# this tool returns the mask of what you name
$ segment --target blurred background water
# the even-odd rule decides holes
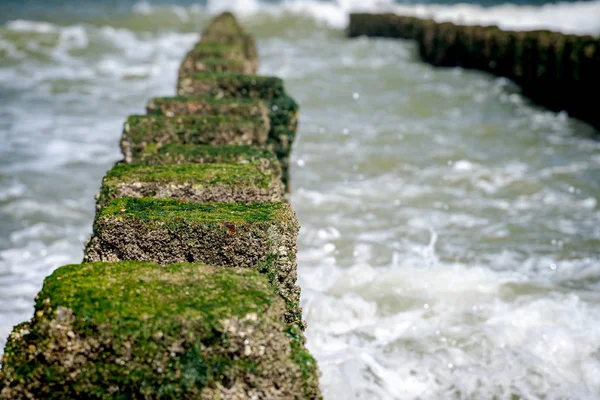
[[[394,11],[468,23],[493,23],[508,29],[548,28],[565,32],[600,34],[600,1],[562,3],[481,1],[456,4],[450,1],[415,3],[367,0],[258,2],[250,0],[197,2],[71,1],[2,1],[0,5],[0,349],[14,324],[31,317],[33,300],[45,277],[62,264],[81,262],[83,244],[93,228],[94,198],[103,175],[121,156],[117,145],[126,115],[142,112],[149,97],[174,95],[177,67],[212,14],[231,9],[257,38],[261,58],[260,73],[279,75],[301,106],[300,131],[293,151],[292,202],[301,223],[299,273],[309,346],[323,370],[321,385],[326,399],[596,399],[600,397],[600,209],[600,142],[592,128],[562,113],[554,114],[529,103],[510,82],[473,71],[433,68],[419,62],[413,42],[362,38],[348,41],[343,35],[350,10]]]

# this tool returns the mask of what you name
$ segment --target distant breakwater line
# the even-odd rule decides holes
[[[553,111],[565,111],[571,116],[589,123],[600,132],[600,116],[596,100],[600,91],[600,39],[589,36],[570,35],[548,31],[504,31],[495,26],[467,26],[446,22],[440,23],[433,20],[392,14],[376,14],[356,13],[351,15],[347,33],[349,37],[367,36],[409,39],[417,41],[420,57],[426,62],[439,67],[460,67],[485,71],[512,80],[522,88],[523,94],[535,102]]]
[[[149,99],[146,114],[127,117],[120,143],[124,158],[104,176],[97,199],[93,234],[85,246],[83,263],[59,267],[45,282],[35,301],[34,318],[14,327],[5,348],[0,373],[0,400],[59,398],[142,399],[321,399],[318,364],[306,349],[296,263],[298,222],[289,201],[289,154],[297,130],[298,104],[287,94],[280,78],[257,75],[258,55],[254,37],[245,32],[230,12],[214,17],[180,65],[177,96]]]

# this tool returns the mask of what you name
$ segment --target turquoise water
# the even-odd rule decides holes
[[[267,5],[243,0],[234,5],[244,24],[258,37],[262,73],[279,75],[301,106],[300,132],[293,151],[292,202],[300,221],[299,275],[310,351],[317,357],[322,371],[321,385],[326,399],[515,399],[597,399],[600,395],[600,279],[599,248],[600,144],[592,128],[563,114],[550,113],[529,103],[510,82],[472,71],[434,69],[419,62],[413,42],[345,38],[343,28],[352,2],[326,3],[294,2]],[[173,94],[178,64],[195,41],[202,26],[220,6],[154,6],[138,2],[109,17],[84,10],[73,14],[56,12],[30,20],[20,13],[0,24],[0,336],[0,348],[13,325],[30,317],[34,298],[46,276],[60,265],[81,261],[83,243],[92,229],[95,195],[105,172],[121,157],[118,146],[123,121],[128,114],[143,112],[147,98]],[[492,18],[514,25],[554,24],[557,29],[594,31],[600,24],[588,16],[598,2],[536,7],[503,6],[484,11],[476,6],[426,6],[441,18]],[[405,9],[421,13],[422,7],[404,5]]]

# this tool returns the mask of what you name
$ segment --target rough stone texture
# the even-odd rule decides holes
[[[223,115],[245,119],[253,119],[258,118],[262,119],[265,126],[270,127],[269,107],[262,101],[258,99],[232,98],[223,98],[217,99],[210,96],[203,97],[166,97],[154,98],[149,101],[146,107],[147,113],[153,115],[162,115],[171,117],[178,115],[218,116]]]
[[[247,34],[231,13],[223,13],[212,20],[202,33],[202,37],[192,50],[188,52],[179,70],[180,79],[187,77],[196,72],[227,72],[232,73],[255,74],[258,68],[258,54],[253,36]]]
[[[216,73],[197,73],[190,76],[181,77],[178,81],[177,94],[180,96],[210,96],[218,98],[227,97],[269,100],[284,94],[284,86],[282,80],[276,77],[240,74]]]
[[[179,77],[185,77],[197,72],[207,72],[230,73],[251,74],[256,72],[256,69],[247,61],[238,59],[220,58],[212,56],[207,56],[203,57],[198,55],[196,51],[192,49],[186,56],[180,67],[179,72]]]
[[[245,58],[258,66],[258,54],[254,38],[250,35],[248,35],[238,22],[233,14],[229,12],[225,12],[214,18],[203,31],[201,37],[201,43],[214,42],[226,44],[237,44],[241,43],[244,53]],[[255,66],[254,71],[257,71]]]
[[[121,147],[126,162],[131,163],[149,145],[162,145],[171,143],[186,144],[199,144],[222,145],[228,144],[249,145],[264,145],[268,137],[268,127],[261,118],[248,119],[242,119],[235,117],[213,116],[178,116],[172,117],[151,115],[149,116],[130,116],[125,123],[121,143]]]
[[[297,276],[296,254],[299,225],[294,212],[288,203],[195,203],[163,199],[125,197],[111,201],[96,214],[93,234],[85,249],[85,262],[107,261],[112,262],[124,260],[151,261],[164,265],[181,262],[200,262],[216,266],[253,268],[267,275],[287,303],[286,319],[291,323],[297,323],[302,326],[299,303],[300,289],[296,284]]]
[[[271,202],[282,201],[284,197],[284,187],[279,175],[275,175],[270,171],[264,171],[260,163],[242,163],[180,164],[167,165],[117,164],[104,177],[96,207],[98,211],[110,200],[121,197],[146,197],[163,198],[199,202]]]
[[[207,145],[168,144],[160,147],[156,146],[146,146],[145,151],[139,154],[139,157],[133,160],[134,163],[153,165],[198,163],[202,164],[217,163],[236,163],[243,164],[250,163],[257,167],[260,171],[271,174],[280,179],[282,174],[281,166],[274,153],[266,148],[260,148],[252,146],[232,145],[215,146]]]
[[[0,373],[0,399],[11,400],[60,398],[67,399],[267,399],[321,398],[317,381],[319,372],[315,361],[304,348],[302,332],[283,320],[284,303],[263,275],[247,269],[226,269],[197,264],[180,264],[163,267],[153,263],[121,262],[71,265],[60,268],[47,278],[36,300],[34,317],[32,321],[16,326],[9,338]]]
[[[149,113],[157,115],[217,115],[230,112],[234,115],[245,117],[259,113],[268,113],[269,129],[268,145],[276,154],[281,164],[283,171],[283,180],[288,191],[290,187],[289,182],[289,159],[298,124],[299,109],[298,105],[292,98],[285,94],[281,94],[276,97],[262,100],[236,97],[222,97],[218,100],[210,96],[194,97],[157,98],[150,101],[147,107]],[[236,80],[237,75],[222,75],[230,76],[232,80]]]
[[[587,122],[600,130],[600,114],[594,101],[587,100],[595,98],[600,88],[600,39],[589,36],[579,36],[547,31],[504,31],[495,26],[463,26],[450,23],[437,23],[431,20],[387,14],[351,14],[348,34],[352,37],[363,36],[395,37],[416,40],[419,45],[419,52],[423,60],[437,66],[473,68],[511,79],[522,87],[524,95],[553,111],[565,110],[572,116]]]

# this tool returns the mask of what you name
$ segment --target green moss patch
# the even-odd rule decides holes
[[[190,76],[179,77],[178,84],[177,94],[181,96],[201,96],[206,95],[216,97],[237,97],[270,100],[284,94],[284,86],[282,80],[276,77],[253,75],[237,74],[215,73],[197,73]]]
[[[269,109],[262,100],[258,99],[240,98],[215,98],[211,96],[205,96],[203,97],[166,97],[154,98],[149,101],[146,108],[148,114],[157,115],[173,116],[178,115],[219,116],[226,115],[230,117],[237,117],[243,119],[249,119],[260,118],[266,126],[270,127]]]
[[[192,50],[187,53],[180,67],[179,72],[180,78],[189,76],[196,72],[223,72],[247,74],[256,73],[257,67],[257,58],[248,58],[245,40],[236,42],[226,43],[202,41],[195,46]]]
[[[28,323],[17,326],[9,338],[0,375],[0,398],[15,400],[34,398],[74,398],[122,399],[139,398],[184,399],[272,398],[319,398],[316,365],[303,349],[301,333],[293,334],[283,319],[284,303],[263,275],[249,269],[227,269],[197,264],[178,264],[166,266],[143,262],[72,264],[58,269],[46,281],[36,300],[34,318]],[[313,366],[313,375],[307,374],[307,366]]]
[[[200,44],[210,42],[233,44],[241,44],[243,48],[246,59],[257,61],[258,55],[254,38],[250,35],[246,33],[236,19],[231,13],[225,12],[213,19],[203,31],[201,36],[201,40]]]
[[[234,73],[245,74],[252,73],[254,72],[251,66],[244,60],[220,58],[205,58],[197,59],[188,54],[184,60],[179,70],[179,76],[188,76],[193,73],[200,72]]]
[[[196,72],[227,72],[232,73],[255,74],[258,68],[258,54],[253,36],[247,34],[232,15],[225,13],[212,20],[202,33],[202,38],[186,56],[179,70],[180,79],[191,75]],[[217,63],[217,59],[224,60]]]
[[[152,165],[173,164],[182,164],[199,163],[203,164],[214,163],[238,163],[243,164],[250,163],[254,165],[261,171],[270,173],[281,179],[281,167],[274,153],[268,149],[251,146],[233,145],[213,146],[207,145],[168,144],[162,147],[152,146],[146,146],[145,151],[141,153],[137,159],[133,160],[135,163],[139,163]]]
[[[97,213],[92,237],[86,246],[85,257],[86,262],[131,260],[156,262],[164,265],[181,262],[199,262],[222,267],[241,267],[255,269],[265,274],[287,302],[286,320],[301,324],[300,309],[298,305],[300,290],[296,285],[297,271],[296,263],[298,223],[294,212],[289,204],[281,202],[263,203],[195,203],[165,199],[124,197],[110,201]]]
[[[284,195],[283,185],[278,175],[263,170],[259,164],[249,163],[214,163],[210,164],[183,164],[163,165],[127,164],[117,164],[106,175],[103,180],[97,204],[97,209],[101,208],[110,200],[125,196],[167,198],[198,202],[258,202],[281,201]]]
[[[171,143],[188,144],[199,144],[222,145],[228,144],[247,145],[262,145],[266,142],[268,134],[268,127],[262,118],[249,118],[245,119],[225,116],[178,116],[172,117],[151,115],[149,116],[130,116],[125,123],[123,135],[121,141],[121,147],[126,162],[130,163],[135,158],[149,145],[162,145]]]
[[[240,35],[244,34],[244,30],[235,17],[231,12],[224,12],[213,18],[205,28],[202,33],[202,38],[209,38],[213,37],[215,38]]]
[[[276,97],[266,100],[227,97],[217,99],[212,96],[159,98],[153,99],[148,103],[147,109],[149,113],[157,115],[189,115],[193,114],[208,115],[216,115],[224,113],[233,115],[248,116],[260,114],[269,120],[269,133],[267,142],[270,148],[276,153],[283,170],[283,181],[287,185],[289,181],[289,159],[298,124],[299,108],[293,98],[284,93]]]

